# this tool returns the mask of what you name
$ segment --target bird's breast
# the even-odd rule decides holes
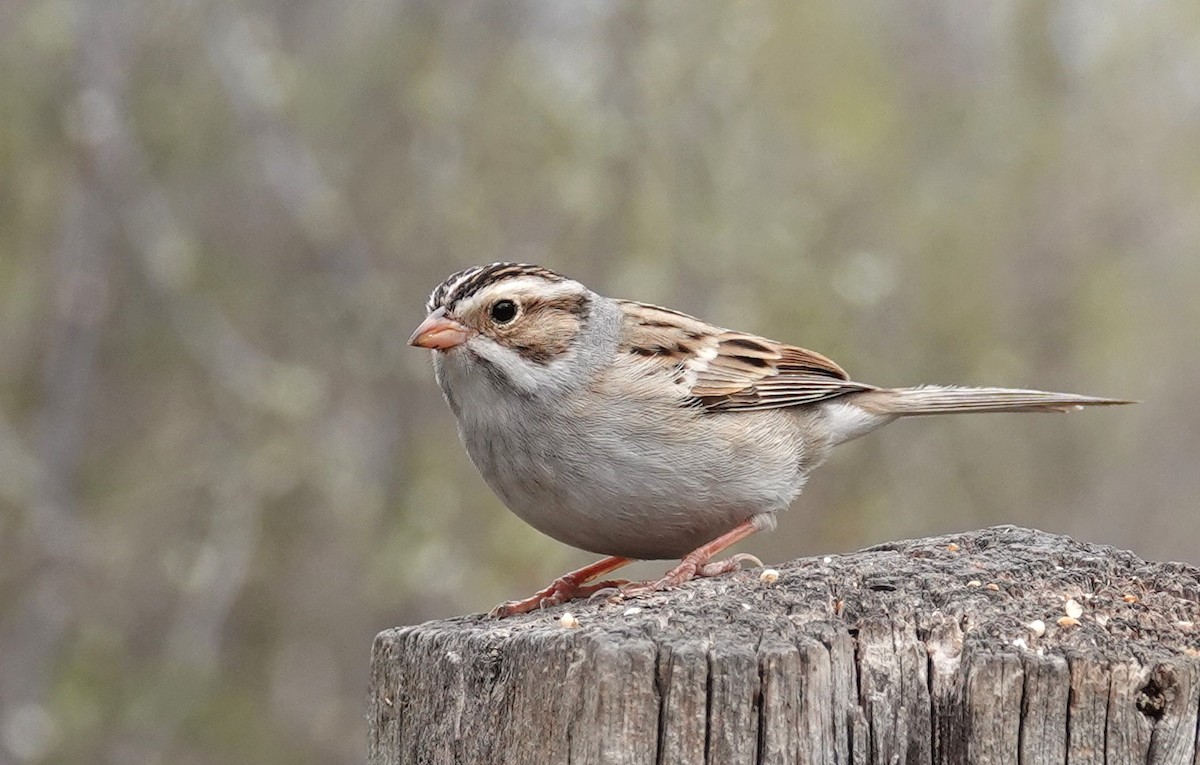
[[[637,402],[610,401],[606,406],[586,406],[575,400],[527,403],[519,414],[499,406],[469,412],[460,399],[459,430],[470,456],[488,483],[512,511],[539,530],[567,544],[598,553],[638,558],[678,558],[759,512],[783,510],[803,485],[802,445],[796,443],[793,431],[771,418],[782,416],[778,411],[712,415]]]

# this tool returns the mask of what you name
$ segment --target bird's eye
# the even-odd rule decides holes
[[[516,316],[518,312],[518,308],[515,302],[511,300],[504,299],[497,301],[490,306],[490,315],[493,320],[500,324],[506,324],[512,321]]]

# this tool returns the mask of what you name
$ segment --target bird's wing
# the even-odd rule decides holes
[[[811,404],[855,391],[874,390],[873,386],[851,381],[839,365],[819,353],[741,332],[719,328],[683,313],[643,303],[620,301],[623,313],[622,350],[636,356],[655,374],[671,375],[674,384],[687,401],[714,412],[771,409]]]
[[[818,353],[802,348],[779,343],[741,332],[725,331],[716,337],[716,353],[708,360],[697,359],[691,394],[711,411],[737,411],[779,408],[810,404],[840,396],[850,392],[872,390],[873,386],[851,381],[845,371],[833,361]]]

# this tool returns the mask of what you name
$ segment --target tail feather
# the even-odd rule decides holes
[[[962,413],[1012,412],[1068,412],[1090,406],[1105,406],[1131,404],[1135,401],[1094,397],[1075,394],[1030,390],[999,388],[971,388],[947,386],[923,386],[908,388],[884,389],[860,393],[854,403],[873,413],[900,416],[911,416]]]

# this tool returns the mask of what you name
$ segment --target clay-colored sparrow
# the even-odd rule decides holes
[[[611,557],[562,577],[530,598],[500,605],[492,612],[502,616],[558,603],[621,583],[590,581],[635,559],[683,558],[680,564],[647,589],[673,586],[698,575],[712,575],[736,569],[746,555],[712,563],[715,555],[758,530],[770,529],[832,447],[879,428],[901,416],[956,413],[1062,411],[1126,401],[1030,390],[929,386],[889,389],[852,381],[839,365],[815,352],[715,326],[673,310],[598,295],[580,283],[535,265],[499,263],[467,269],[450,276],[429,296],[428,315],[409,339],[412,345],[433,350],[436,378],[457,421],[461,441],[486,481],[512,511],[539,530],[567,544]]]

